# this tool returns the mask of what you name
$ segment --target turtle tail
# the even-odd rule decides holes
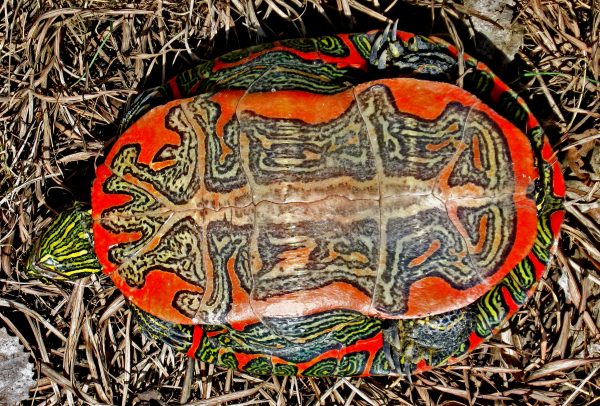
[[[61,213],[44,232],[41,237],[36,243],[29,256],[26,269],[27,277],[40,279],[46,282],[61,280],[72,280],[81,278],[101,271],[101,266],[94,251],[92,229],[92,222],[91,211],[87,209],[80,203],[75,203],[71,208]]]

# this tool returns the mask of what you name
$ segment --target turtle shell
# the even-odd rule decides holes
[[[562,217],[560,202],[564,187],[550,148],[525,104],[484,66],[465,56],[472,69],[464,89],[441,80],[451,80],[458,57],[456,51],[445,43],[399,32],[402,63],[383,80],[371,72],[369,58],[375,33],[280,42],[231,53],[176,78],[161,89],[167,102],[146,112],[121,135],[98,170],[91,197],[95,248],[104,270],[132,304],[166,322],[196,326],[189,354],[256,373],[304,373],[308,375],[354,375],[398,372],[389,346],[406,355],[406,342],[443,349],[430,358],[411,352],[410,369],[422,369],[470,350],[521,304],[547,265]],[[428,343],[430,332],[448,325],[457,326]],[[250,348],[258,336],[272,344]],[[409,326],[398,335],[389,323]],[[487,308],[496,312],[495,320],[485,319]],[[238,347],[222,343],[237,340]]]

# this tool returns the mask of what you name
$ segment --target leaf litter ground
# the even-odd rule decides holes
[[[600,399],[600,364],[600,198],[600,2],[591,0],[518,1],[510,30],[521,34],[524,42],[513,63],[498,70],[493,55],[481,55],[469,34],[475,20],[492,20],[465,2],[433,0],[390,1],[324,0],[216,0],[211,2],[37,1],[5,0],[0,8],[0,231],[0,325],[19,338],[35,367],[35,382],[23,404],[42,405],[116,404],[129,405],[189,404],[350,405],[402,404],[407,405],[541,404],[586,405]],[[91,277],[76,283],[48,285],[22,279],[21,273],[33,239],[54,216],[74,200],[89,200],[89,184],[107,146],[114,138],[119,115],[128,100],[140,90],[160,83],[186,68],[230,50],[274,39],[383,28],[389,19],[398,19],[403,30],[441,36],[486,61],[526,99],[544,126],[558,152],[567,182],[566,218],[556,259],[532,298],[497,335],[459,363],[411,378],[258,378],[191,360],[140,335],[123,298],[105,277]]]

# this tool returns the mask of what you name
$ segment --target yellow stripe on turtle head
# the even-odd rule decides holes
[[[35,245],[29,256],[26,271],[27,276],[31,278],[40,278],[44,280],[68,280],[77,279],[100,271],[101,267],[93,249],[93,239],[91,227],[91,213],[80,204],[76,203],[73,207],[60,214],[45,231]]]

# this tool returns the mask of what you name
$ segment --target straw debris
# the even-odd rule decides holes
[[[72,405],[87,404],[274,404],[369,404],[589,404],[599,398],[600,338],[600,274],[600,90],[600,9],[596,0],[518,0],[513,24],[524,32],[524,45],[517,55],[512,83],[543,121],[562,162],[567,182],[566,219],[556,259],[532,298],[499,334],[459,363],[414,376],[412,380],[383,378],[319,379],[288,377],[258,378],[191,360],[140,335],[123,298],[105,277],[91,277],[71,284],[49,285],[23,280],[21,272],[33,240],[47,223],[73,200],[87,200],[95,165],[103,159],[104,147],[114,139],[119,115],[132,94],[159,83],[202,60],[244,46],[276,38],[378,28],[399,17],[403,30],[440,35],[476,55],[477,45],[467,35],[475,18],[460,2],[435,0],[388,1],[344,0],[219,0],[203,2],[136,1],[5,0],[0,8],[0,279],[0,326],[19,339],[35,364],[37,380],[24,404]]]

